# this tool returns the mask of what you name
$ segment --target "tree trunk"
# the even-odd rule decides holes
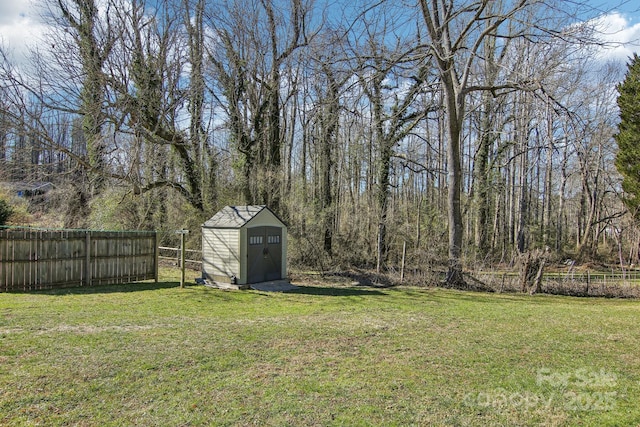
[[[113,46],[115,36],[111,32],[111,28],[107,28],[105,38],[99,39],[98,33],[99,11],[95,0],[73,0],[76,10],[70,9],[68,4],[61,1],[57,4],[62,15],[72,29],[69,33],[74,33],[82,68],[83,80],[80,95],[80,104],[78,113],[82,116],[82,129],[87,150],[89,170],[88,174],[91,184],[87,194],[79,199],[88,203],[91,194],[97,194],[104,188],[106,172],[106,146],[102,133],[106,115],[103,106],[105,99],[105,81],[102,68]]]
[[[541,292],[542,283],[542,279],[546,262],[546,257],[545,253],[539,250],[535,250],[521,254],[519,262],[520,262],[520,272],[521,292],[528,292],[532,295]]]
[[[464,115],[464,94],[459,93],[456,89],[453,78],[445,73],[443,83],[445,94],[445,102],[447,106],[449,139],[447,152],[448,170],[448,249],[449,260],[448,271],[446,278],[447,285],[451,287],[465,287],[466,283],[462,275],[462,260],[463,222],[461,204],[461,185],[462,181],[461,148],[462,122]],[[454,67],[450,65],[446,67],[451,73]]]
[[[481,255],[485,253],[489,249],[488,236],[489,200],[489,159],[490,147],[492,139],[491,137],[490,102],[487,95],[483,95],[484,101],[481,113],[480,138],[474,165],[474,180],[475,186],[474,197],[476,209],[474,237],[476,248]]]

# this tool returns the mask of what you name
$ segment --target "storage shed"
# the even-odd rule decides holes
[[[203,252],[202,269],[203,279],[216,284],[244,285],[285,279],[287,274],[286,267],[287,227],[270,209],[262,205],[251,205],[249,206],[226,206],[202,225],[202,248]]]

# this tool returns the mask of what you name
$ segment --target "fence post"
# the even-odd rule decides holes
[[[181,229],[183,230],[176,231],[176,233],[180,234],[180,256],[181,276],[180,287],[184,289],[185,277],[185,240],[185,235],[189,233],[189,230]]]
[[[86,253],[85,262],[85,286],[92,286],[91,258],[91,233],[88,229],[85,233],[85,255]]]
[[[180,287],[184,289],[185,275],[185,234],[187,233],[182,233],[181,236],[181,280]]]
[[[406,254],[406,239],[403,243],[402,261],[401,266],[401,273],[400,282],[403,283],[404,279],[405,260]]]
[[[158,283],[159,273],[159,255],[158,240],[157,235],[158,235],[157,231],[154,232],[153,241],[154,248],[155,268],[155,283]]]

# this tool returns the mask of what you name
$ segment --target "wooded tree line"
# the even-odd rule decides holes
[[[60,213],[61,226],[167,230],[188,227],[193,230],[225,204],[266,204],[289,225],[291,262],[323,268],[334,265],[396,268],[403,258],[416,270],[447,265],[449,283],[459,282],[463,266],[510,262],[517,254],[544,247],[561,259],[603,257],[625,263],[636,262],[640,236],[620,201],[620,179],[615,169],[617,111],[615,85],[627,66],[599,61],[596,13],[584,4],[525,0],[477,1],[418,0],[415,4],[400,2],[314,2],[310,0],[46,0],[41,11],[49,19],[51,33],[35,47],[28,62],[16,62],[4,48],[0,84],[0,156],[2,181],[51,181],[57,185],[46,206]]]

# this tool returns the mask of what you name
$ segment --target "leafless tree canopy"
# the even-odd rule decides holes
[[[513,261],[534,248],[548,251],[545,259],[610,259],[624,263],[637,263],[640,235],[619,201],[620,181],[614,167],[616,122],[615,85],[626,64],[606,64],[596,57],[604,45],[594,18],[606,13],[579,2],[419,0],[415,2],[326,2],[306,0],[161,0],[45,0],[40,7],[51,32],[33,50],[29,63],[17,63],[3,50],[0,73],[0,181],[30,188],[36,183],[50,182],[54,189],[31,200],[32,222],[44,218],[58,226],[171,230],[185,227],[193,229],[224,205],[267,204],[290,225],[292,262],[320,268],[358,266],[387,271],[406,266],[417,274],[444,269],[450,285],[464,284],[463,267]]]

